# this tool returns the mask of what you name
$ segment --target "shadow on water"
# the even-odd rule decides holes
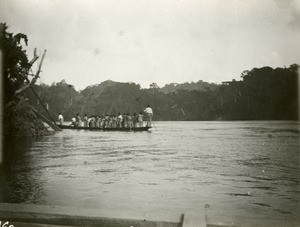
[[[21,203],[36,203],[38,198],[40,198],[43,193],[41,190],[41,181],[37,181],[34,177],[36,173],[33,171],[28,171],[35,162],[27,153],[31,148],[34,142],[40,140],[40,138],[5,138],[3,142],[3,163],[2,168],[0,171],[0,202]]]

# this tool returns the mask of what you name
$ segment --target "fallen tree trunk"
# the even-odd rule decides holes
[[[44,60],[46,54],[46,50],[44,50],[41,61],[40,61],[38,69],[33,79],[30,82],[29,80],[27,76],[28,75],[21,75],[27,82],[27,84],[20,88],[15,92],[15,95],[17,95],[29,88],[30,88],[37,98],[48,115],[53,122],[57,127],[56,122],[53,117],[45,106],[42,101],[37,94],[32,86],[33,85],[34,85],[38,78],[41,71],[42,64]],[[30,61],[29,66],[26,73],[28,74],[29,69],[30,69],[33,64],[38,58],[38,57],[36,54],[36,48],[34,51],[34,58]]]
[[[38,117],[43,121],[49,125],[53,130],[57,131],[61,131],[61,130],[57,125],[53,123],[48,119],[38,112],[35,108],[31,107],[33,111],[36,115]]]

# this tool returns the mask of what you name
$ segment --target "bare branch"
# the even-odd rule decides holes
[[[31,86],[31,83],[29,83],[27,84],[15,91],[15,95],[17,95],[24,91]]]
[[[27,84],[20,88],[16,91],[15,90],[15,95],[18,95],[19,94],[28,88],[32,85],[35,84],[35,83],[39,77],[39,75],[41,71],[42,64],[46,54],[46,50],[44,50],[44,52],[38,68],[38,70],[33,79],[30,82],[29,79],[26,77],[28,76],[22,75],[28,83],[29,84]],[[35,61],[37,60],[38,56],[35,56],[33,60],[35,59]],[[35,51],[36,53],[36,50]]]
[[[29,66],[27,70],[27,75],[28,73],[28,72],[34,63],[39,57],[36,53],[36,49],[37,50],[35,47],[34,51],[34,55],[33,59],[29,62]]]
[[[28,71],[34,63],[39,57],[40,56],[34,56],[34,58],[29,62],[30,68],[29,66]]]
[[[40,73],[42,64],[46,54],[46,50],[45,49],[40,63],[39,66],[37,74],[39,74]]]
[[[39,75],[41,71],[42,64],[44,60],[46,54],[46,50],[44,50],[44,52],[38,68],[38,70],[35,76],[30,83],[30,84],[34,84],[39,77]]]

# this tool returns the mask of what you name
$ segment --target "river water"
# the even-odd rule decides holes
[[[141,212],[166,211],[180,213],[205,207],[215,215],[225,213],[229,215],[243,214],[254,218],[259,217],[277,218],[285,220],[299,219],[300,206],[299,122],[267,121],[250,121],[248,122],[155,122],[155,127],[149,132],[105,132],[66,130],[33,141],[15,142],[7,141],[9,151],[1,177],[0,202],[40,204],[89,208],[128,209]]]

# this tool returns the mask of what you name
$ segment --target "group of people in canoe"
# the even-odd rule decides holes
[[[72,119],[71,125],[74,127],[78,127],[101,128],[131,128],[144,127],[144,123],[143,122],[145,118],[146,122],[147,122],[146,127],[151,127],[152,121],[153,111],[149,104],[143,112],[138,113],[134,113],[131,115],[128,113],[120,114],[119,112],[117,115],[109,114],[104,115],[100,117],[95,115],[89,116],[86,114],[82,119],[78,113],[75,118],[74,116]],[[61,125],[63,125],[64,119],[62,114],[60,113],[58,117],[59,123]]]

